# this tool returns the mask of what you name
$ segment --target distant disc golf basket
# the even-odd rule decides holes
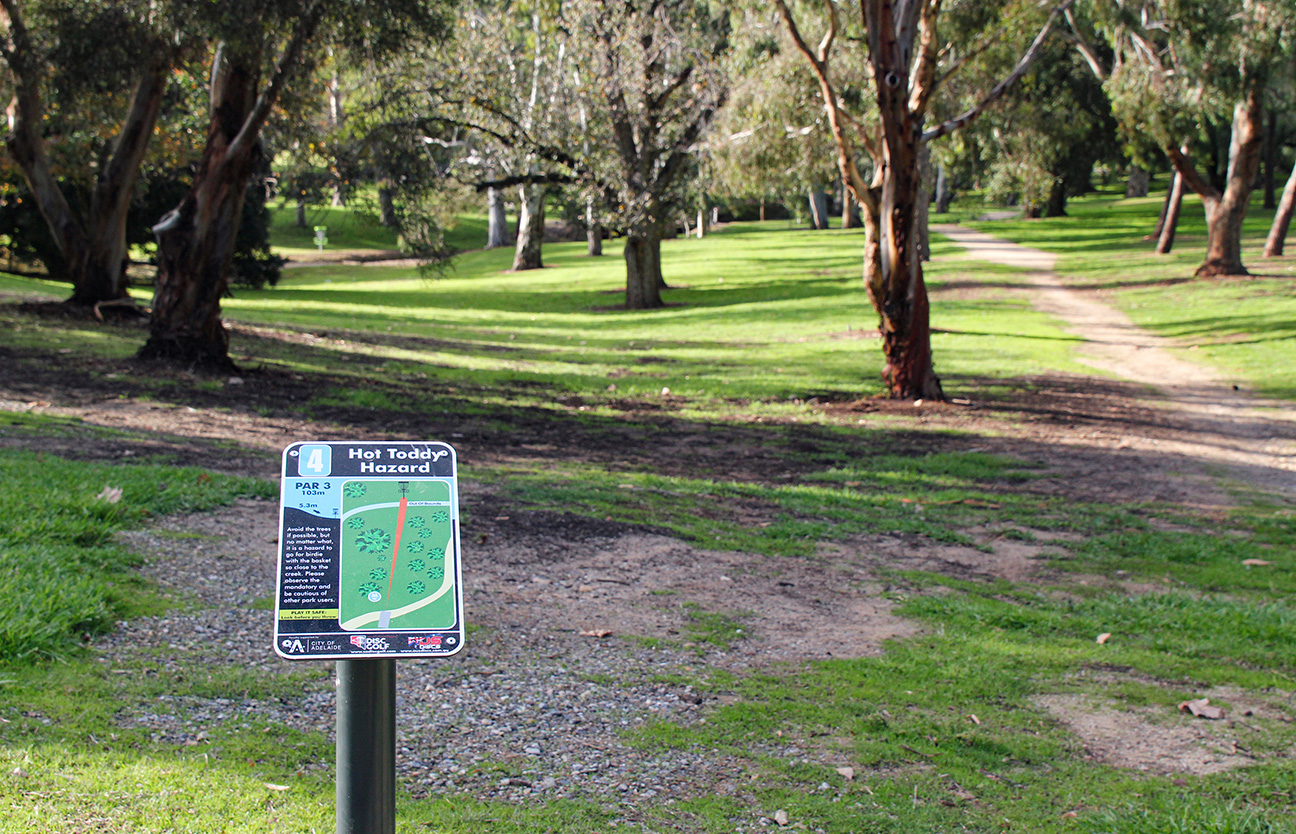
[[[327,226],[315,226],[313,230],[315,242],[319,251],[321,251],[328,242],[327,235]]]

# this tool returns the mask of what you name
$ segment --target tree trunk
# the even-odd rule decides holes
[[[1125,194],[1126,198],[1139,198],[1148,196],[1150,181],[1150,172],[1138,165],[1130,164]]]
[[[915,197],[915,231],[917,235],[917,251],[920,261],[926,262],[931,259],[929,232],[929,213],[931,197],[934,184],[930,148],[926,143],[920,143],[918,153],[918,168],[917,173],[918,191]]]
[[[759,205],[759,219],[762,223],[766,220],[766,203],[764,198],[761,198]]]
[[[159,114],[170,75],[170,64],[167,55],[159,55],[144,69],[106,165],[100,170],[91,194],[89,213],[83,220],[73,210],[52,171],[41,130],[46,114],[40,90],[44,73],[32,50],[22,18],[10,17],[12,48],[9,58],[14,85],[14,100],[6,148],[19,168],[57,248],[64,277],[73,284],[73,295],[65,302],[71,307],[91,307],[97,303],[127,298],[125,228],[139,168]]]
[[[1294,165],[1292,171],[1287,180],[1271,226],[1264,250],[1264,257],[1275,257],[1283,255],[1285,241],[1296,205],[1296,165]]]
[[[1169,209],[1174,195],[1176,180],[1178,176],[1177,172],[1172,167],[1170,183],[1167,188],[1159,215],[1157,223],[1152,233],[1144,237],[1144,241],[1153,240],[1157,240],[1161,237],[1166,221]],[[1180,199],[1182,196],[1182,187],[1180,193]]]
[[[889,157],[883,180],[878,216],[866,213],[865,282],[874,305],[879,314],[885,364],[882,374],[892,397],[943,400],[944,396],[940,383],[933,370],[930,340],[929,304],[917,249],[916,209],[917,173],[916,137],[912,130],[893,146],[889,142],[885,149]]]
[[[228,267],[233,253],[247,185],[260,151],[256,141],[235,142],[257,103],[260,56],[226,57],[223,48],[218,51],[212,75],[210,124],[204,154],[192,187],[186,197],[153,228],[158,246],[158,273],[149,339],[138,353],[141,359],[163,359],[219,371],[235,369],[228,355],[228,334],[221,320],[220,300],[228,288]]]
[[[499,189],[492,187],[487,189],[488,213],[488,239],[486,245],[487,250],[511,245],[513,241],[510,235],[507,221],[505,201],[503,195]]]
[[[594,257],[602,256],[602,240],[603,232],[602,225],[598,221],[594,211],[594,204],[592,199],[587,199],[585,212],[587,244],[588,255]]]
[[[824,230],[829,229],[827,196],[823,190],[817,188],[809,191],[808,198],[811,216],[811,228],[818,230]]]
[[[518,271],[543,268],[542,249],[545,221],[544,210],[545,190],[543,186],[533,184],[519,187],[520,205],[514,262],[511,269]]]
[[[1207,214],[1208,230],[1208,242],[1206,260],[1196,271],[1196,276],[1231,275],[1248,274],[1241,260],[1242,226],[1258,172],[1262,142],[1260,92],[1257,84],[1245,101],[1239,102],[1235,109],[1227,172],[1227,184],[1221,197],[1217,200],[1203,198]]]
[[[881,320],[880,329],[886,363],[882,375],[892,397],[944,400],[944,394],[933,368],[930,334],[929,305],[918,248],[916,199],[920,190],[919,150],[922,134],[922,114],[911,112],[907,77],[911,57],[896,41],[889,11],[880,3],[868,9],[870,63],[878,82],[875,87],[881,131],[880,151],[881,185],[876,200],[876,216],[865,220],[877,227],[868,229],[877,244],[875,256],[866,251],[865,280]]]
[[[1057,179],[1052,185],[1044,212],[1044,217],[1062,217],[1066,216],[1067,187],[1065,183]]]
[[[627,272],[626,295],[626,309],[650,309],[664,306],[660,291],[666,286],[661,270],[661,244],[662,236],[660,227],[652,223],[644,223],[631,228],[627,234],[624,251]]]
[[[338,208],[346,207],[346,192],[345,185],[339,182],[335,182],[332,187],[332,198],[331,202],[333,207]]]
[[[949,176],[943,164],[937,166],[937,177],[935,189],[935,210],[938,215],[948,213],[954,196]]]
[[[380,213],[380,222],[385,227],[391,228],[397,226],[397,220],[391,183],[390,179],[382,179],[379,184],[377,194]]]
[[[1165,208],[1163,212],[1156,250],[1156,254],[1169,254],[1172,250],[1181,211],[1184,188],[1184,181],[1182,176],[1176,171],[1173,175],[1170,189],[1168,193]]]
[[[1263,207],[1267,209],[1275,209],[1276,185],[1276,177],[1275,170],[1278,164],[1279,146],[1277,139],[1277,111],[1271,108],[1268,113],[1268,119],[1265,133],[1264,152],[1264,198]]]
[[[708,219],[705,207],[703,207],[698,210],[695,230],[697,239],[703,239],[708,231]]]
[[[295,225],[299,228],[307,228],[306,197],[304,192],[300,192],[297,201],[295,217]]]

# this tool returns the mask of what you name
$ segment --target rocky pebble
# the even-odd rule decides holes
[[[468,795],[516,803],[576,796],[623,805],[732,791],[737,764],[710,751],[680,749],[646,752],[625,743],[626,734],[660,721],[688,724],[704,720],[709,704],[691,687],[673,682],[703,679],[711,659],[694,650],[655,647],[621,639],[584,636],[560,624],[544,632],[474,619],[469,595],[469,621],[477,624],[462,652],[452,658],[402,661],[398,664],[398,776],[413,795]],[[229,519],[200,515],[166,521],[151,530],[128,534],[127,545],[149,556],[143,572],[182,600],[176,611],[127,621],[96,645],[110,672],[182,677],[222,668],[269,676],[295,676],[291,695],[271,699],[163,695],[146,703],[124,704],[117,718],[122,726],[147,730],[155,739],[181,746],[210,745],[224,731],[282,727],[332,735],[336,715],[331,662],[287,662],[271,651],[271,613],[264,608],[274,592],[274,547],[263,527],[231,525]],[[309,764],[303,770],[331,769],[331,760]],[[264,506],[249,501],[245,512],[264,514]]]

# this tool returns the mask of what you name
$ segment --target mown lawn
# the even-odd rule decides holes
[[[635,425],[647,439],[670,426],[622,403],[663,403],[676,423],[740,437],[770,461],[766,475],[655,471],[627,448],[626,465],[608,468],[543,456],[468,468],[463,476],[515,505],[653,525],[699,545],[802,557],[845,535],[886,533],[994,548],[996,537],[1052,543],[1048,582],[975,581],[922,572],[886,572],[887,595],[923,628],[918,637],[889,644],[882,656],[787,665],[747,674],[711,670],[688,683],[707,696],[706,724],[655,723],[626,735],[642,751],[694,747],[740,758],[742,791],[632,809],[583,801],[514,807],[458,795],[418,801],[401,792],[398,831],[457,832],[757,831],[781,809],[796,830],[835,832],[1292,832],[1296,699],[1296,513],[1279,500],[1221,510],[1074,500],[1033,490],[1035,463],[986,454],[955,432],[929,432],[918,417],[830,412],[820,406],[877,394],[880,357],[860,279],[858,235],[788,229],[785,224],[734,224],[707,239],[666,243],[667,309],[633,314],[618,308],[622,264],[615,241],[601,260],[585,257],[583,244],[546,246],[546,270],[510,274],[508,251],[468,252],[437,278],[390,267],[318,267],[290,272],[279,287],[227,299],[241,363],[306,381],[312,392],[292,413],[308,416],[345,405],[376,413],[486,418],[506,443],[515,410],[530,409],[576,432]],[[332,799],[328,737],[270,726],[220,726],[206,746],[177,748],[115,722],[116,710],[166,695],[293,700],[326,684],[324,666],[287,675],[185,666],[174,678],[103,667],[85,639],[120,619],[183,605],[132,578],[132,556],[112,544],[111,533],[163,513],[208,507],[272,487],[149,461],[130,465],[75,461],[8,448],[4,438],[94,435],[84,424],[0,412],[3,571],[0,578],[0,831],[331,831]],[[1102,197],[1074,203],[1072,219],[981,226],[1063,254],[1062,272],[1110,296],[1148,326],[1201,341],[1200,355],[1245,374],[1269,394],[1292,395],[1290,352],[1288,277],[1195,282],[1191,221],[1171,262],[1152,258],[1137,240],[1157,205]],[[951,395],[978,398],[1042,373],[1086,373],[1060,324],[1032,310],[1005,267],[945,261],[931,267],[936,360]],[[1205,776],[1137,772],[1095,762],[1045,702],[1064,697],[1172,727],[1197,727],[1176,706],[1206,691],[1230,713],[1230,722],[1201,730],[1250,755],[1253,765]],[[4,308],[2,345],[17,357],[93,356],[116,363],[139,346],[141,331],[38,318]],[[135,389],[164,402],[227,390],[225,379],[155,379],[119,364]],[[717,645],[741,639],[733,613],[696,611],[696,641]],[[59,292],[57,287],[4,278],[0,290]],[[807,452],[789,432],[795,425],[814,428],[816,447]],[[938,447],[918,451],[896,439],[915,435]],[[760,524],[726,510],[747,508]]]

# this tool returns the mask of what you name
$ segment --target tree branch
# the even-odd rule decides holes
[[[1110,72],[1103,66],[1096,52],[1086,38],[1079,29],[1072,10],[1068,8],[1064,12],[1070,31],[1068,39],[1072,41],[1100,83],[1106,81]]]
[[[843,126],[848,123],[860,137],[871,156],[877,158],[876,147],[867,138],[858,122],[849,116],[840,105],[828,73],[827,54],[818,55],[812,51],[804,39],[785,0],[775,0],[778,10],[795,45],[810,64],[819,82],[824,106],[838,151],[838,169],[843,182],[855,196],[858,203],[872,207],[875,201],[871,191],[864,182],[854,159],[854,148]],[[824,0],[829,10],[829,30],[820,45],[831,46],[839,20],[832,0]]]
[[[291,76],[298,68],[302,52],[313,35],[323,11],[323,0],[314,0],[299,17],[291,37],[276,62],[270,82],[261,93],[236,136],[231,142],[227,151],[227,157],[236,158],[248,150],[250,145],[256,142],[261,130],[273,109],[283,88]]]
[[[1198,170],[1188,155],[1188,148],[1186,143],[1182,146],[1167,145],[1164,149],[1176,172],[1181,176],[1184,183],[1202,198],[1218,200],[1222,195]]]
[[[541,173],[512,176],[488,181],[480,181],[473,184],[476,192],[480,193],[492,188],[499,189],[518,185],[570,184],[578,181],[573,175],[554,173]]]
[[[984,112],[987,108],[1004,94],[1027,70],[1042,48],[1057,19],[1071,6],[1074,0],[1065,0],[1062,4],[1055,8],[1027,51],[1023,55],[1010,74],[995,86],[981,102],[958,116],[945,122],[922,134],[921,141],[930,141],[964,127]]]

